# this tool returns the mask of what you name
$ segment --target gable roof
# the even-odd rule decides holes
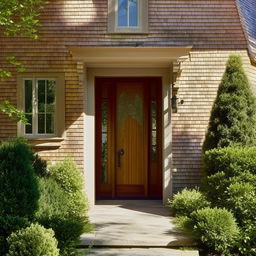
[[[238,9],[240,16],[241,22],[243,26],[245,35],[247,39],[248,45],[248,49],[251,57],[254,62],[256,63],[256,1],[254,0],[236,0],[237,2]]]

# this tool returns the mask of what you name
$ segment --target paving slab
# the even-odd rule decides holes
[[[170,249],[156,248],[140,249],[142,248],[125,248],[127,249],[121,248],[123,249],[117,248],[114,249],[110,248],[104,248],[100,249],[96,248],[97,249],[92,249],[87,256],[199,256],[198,251],[187,251]]]
[[[93,233],[81,235],[81,246],[95,246],[118,247],[167,247],[190,246],[194,246],[195,244],[191,239],[175,229],[173,222],[173,218],[170,217],[168,208],[163,206],[161,200],[139,200],[135,201],[99,201],[89,212],[89,217],[91,222],[95,227]]]

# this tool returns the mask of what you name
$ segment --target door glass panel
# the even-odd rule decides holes
[[[155,101],[151,101],[151,112],[150,110],[151,116],[151,161],[153,162],[157,160],[157,102]]]
[[[118,102],[117,114],[118,118],[118,127],[121,128],[124,123],[129,117],[136,121],[140,126],[142,129],[143,127],[143,102],[142,97],[134,93],[126,92],[119,95]]]
[[[108,131],[107,127],[108,121],[108,103],[106,102],[102,102],[101,107],[102,122],[101,125],[102,128],[101,133],[101,144],[102,142],[101,148],[101,152],[102,156],[101,161],[101,183],[103,184],[107,184],[108,180],[107,179],[108,161]]]

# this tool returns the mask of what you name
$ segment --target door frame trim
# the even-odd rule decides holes
[[[88,68],[85,72],[86,77],[85,82],[85,93],[84,97],[85,105],[84,132],[84,165],[86,192],[91,206],[95,204],[96,185],[95,172],[95,77],[161,77],[162,79],[162,156],[163,188],[162,192],[163,198],[163,203],[166,204],[168,198],[172,197],[172,181],[171,162],[172,158],[171,147],[172,138],[170,98],[171,79],[170,68]]]

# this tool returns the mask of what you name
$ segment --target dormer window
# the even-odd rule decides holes
[[[118,17],[118,27],[137,27],[138,25],[138,0],[118,0],[118,9],[117,13]]]
[[[108,33],[128,33],[132,34],[141,33],[148,33],[148,0],[108,0]]]

